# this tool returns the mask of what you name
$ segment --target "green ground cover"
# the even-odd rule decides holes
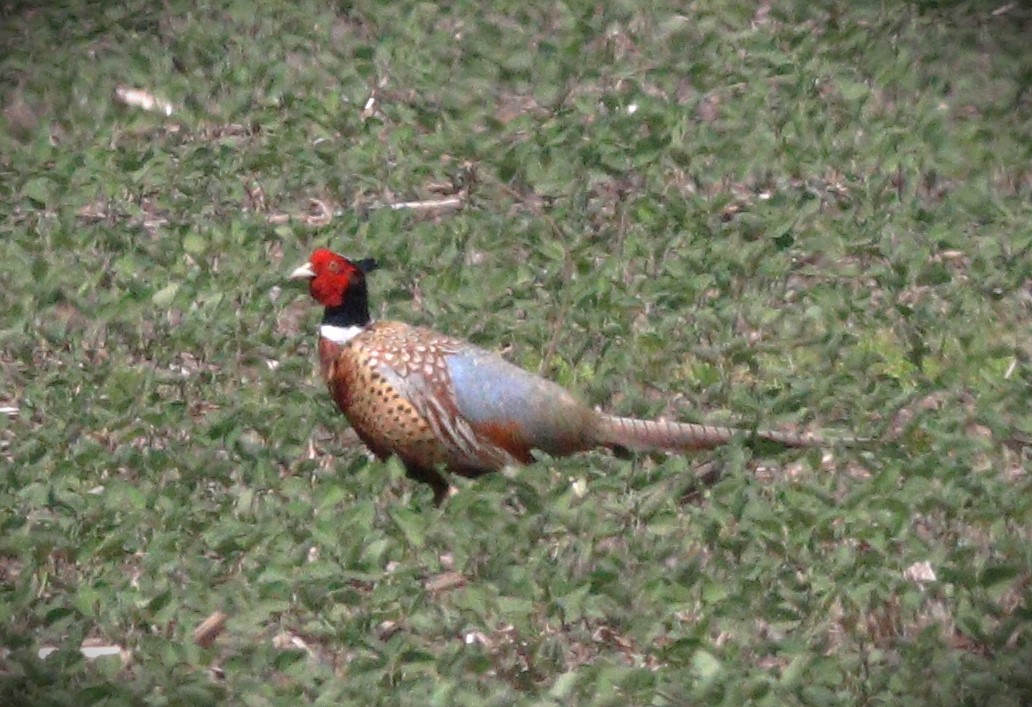
[[[130,3],[0,4],[0,469],[0,704],[699,704],[1027,704],[1032,697],[1032,514],[1029,462],[1032,337],[1032,12],[1021,3],[725,2],[264,3]],[[375,313],[460,335],[581,392],[591,403],[622,414],[832,430],[894,438],[864,450],[758,451],[738,443],[692,459],[580,455],[469,483],[441,509],[393,463],[370,462],[317,380],[313,336],[320,312],[284,276],[317,245],[384,263],[371,278]],[[114,97],[119,85],[143,88],[175,106],[171,115],[128,107]],[[195,644],[193,630],[216,610],[229,619],[211,646]],[[122,656],[85,660],[82,641],[122,647]],[[461,207],[391,209],[393,203],[450,199]],[[694,482],[703,461],[722,472],[713,485]]]

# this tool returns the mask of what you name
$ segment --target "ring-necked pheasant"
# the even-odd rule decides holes
[[[371,259],[354,262],[326,249],[316,249],[307,262],[294,270],[289,278],[308,280],[310,295],[325,308],[319,332],[319,352],[322,374],[333,398],[364,443],[382,460],[395,454],[403,462],[409,475],[432,486],[437,504],[446,496],[450,485],[440,473],[441,469],[467,476],[477,476],[506,466],[531,462],[533,448],[559,457],[599,447],[680,451],[714,448],[743,433],[791,447],[811,447],[829,443],[824,437],[769,430],[751,432],[708,425],[616,417],[596,411],[558,385],[515,366],[498,355],[458,339],[396,321],[371,321],[365,275],[377,266]]]

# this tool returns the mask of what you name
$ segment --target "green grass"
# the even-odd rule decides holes
[[[1032,249],[1032,14],[1020,3],[748,3],[391,3],[271,3],[255,18],[252,3],[172,3],[2,5],[0,9],[0,404],[18,409],[0,423],[0,704],[274,704],[372,702],[412,704],[1028,704],[1032,692],[1032,485],[1029,473]],[[312,339],[319,312],[284,276],[317,245],[385,264],[371,279],[377,315],[433,326],[498,351],[614,412],[895,436],[867,450],[755,453],[738,443],[703,457],[618,460],[600,453],[549,461],[468,484],[441,509],[393,463],[369,462],[317,379]],[[117,85],[144,87],[177,106],[172,116],[129,108],[112,99]],[[193,628],[217,609],[229,614],[225,632],[207,649],[193,643]],[[461,195],[461,210],[391,210],[389,204]],[[77,649],[85,638],[124,647],[126,658],[83,659]],[[723,471],[714,486],[694,485],[695,464],[711,460]],[[905,571],[928,561],[937,579],[920,584]],[[61,648],[41,662],[40,646]]]

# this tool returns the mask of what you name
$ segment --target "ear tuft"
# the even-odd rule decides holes
[[[355,264],[363,273],[367,274],[379,268],[379,263],[373,258],[365,258],[355,262]]]

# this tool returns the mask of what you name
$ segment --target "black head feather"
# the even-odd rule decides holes
[[[363,273],[367,274],[379,268],[379,264],[377,260],[373,258],[364,258],[354,262],[355,264]]]

